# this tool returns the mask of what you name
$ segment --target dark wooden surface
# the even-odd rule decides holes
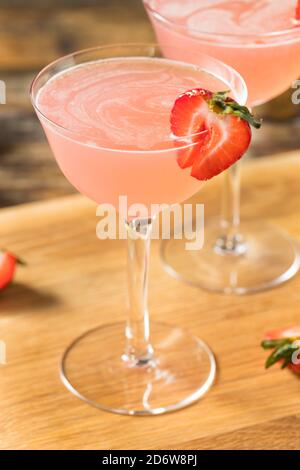
[[[0,107],[0,207],[63,195],[74,191],[59,171],[49,149],[44,136],[30,104],[28,93],[30,83],[35,73],[52,60],[77,49],[118,42],[142,42],[153,41],[154,35],[142,4],[140,0],[0,0],[0,79],[5,81],[7,88],[7,104]],[[264,129],[255,137],[251,152],[254,156],[272,154],[299,148],[300,144],[300,119],[291,121],[281,121],[271,124],[266,121]],[[282,116],[287,107],[286,101],[275,109],[275,114]]]

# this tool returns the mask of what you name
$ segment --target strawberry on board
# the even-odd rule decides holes
[[[0,254],[0,290],[5,288],[12,280],[14,276],[17,264],[25,264],[24,262],[11,253],[6,251],[1,251]]]
[[[262,343],[262,347],[267,350],[269,349],[273,351],[268,358],[265,365],[267,369],[278,362],[280,363],[282,368],[286,367],[298,374],[300,374],[300,326],[296,326],[291,328],[274,330],[269,332],[265,335],[265,339]]]
[[[200,180],[207,180],[217,175],[232,165],[244,155],[250,144],[252,135],[250,125],[260,129],[262,123],[256,120],[247,107],[241,106],[235,101],[227,96],[229,92],[221,92],[215,93],[201,88],[197,88],[181,94],[176,101],[172,110],[170,120],[172,133],[178,137],[191,137],[193,145],[179,150],[177,160],[180,167],[185,168],[191,167],[191,175]]]

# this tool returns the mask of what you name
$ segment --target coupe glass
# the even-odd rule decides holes
[[[62,359],[61,376],[64,383],[71,392],[83,400],[103,410],[130,415],[154,415],[178,409],[197,401],[211,386],[215,376],[216,366],[213,354],[204,342],[178,327],[160,323],[150,323],[147,302],[148,271],[152,220],[148,218],[129,219],[123,214],[128,236],[128,260],[129,306],[126,325],[117,323],[104,325],[83,334],[68,347]],[[90,63],[104,64],[109,59],[150,58],[161,63],[166,61],[161,55],[160,48],[155,45],[114,45],[78,52],[64,57],[49,65],[39,73],[33,82],[31,90],[32,101],[58,164],[65,175],[76,188],[99,204],[108,202],[116,205],[119,195],[126,195],[130,204],[139,202],[147,206],[151,203],[177,203],[183,201],[199,190],[201,183],[179,168],[177,161],[178,151],[194,145],[193,140],[187,136],[182,143],[175,142],[170,134],[171,141],[163,143],[161,150],[148,149],[136,150],[111,148],[86,142],[82,136],[50,119],[39,105],[39,96],[45,85],[58,74],[71,73],[74,66]],[[198,58],[199,66],[193,66],[173,61],[178,70],[182,67],[192,69],[200,85],[203,78],[217,84],[220,88],[232,90],[232,94],[243,104],[247,100],[247,89],[240,75],[224,64],[203,54]],[[170,111],[177,96],[183,91],[178,89],[175,73],[168,100]],[[151,89],[162,90],[164,77],[157,74],[151,77]],[[137,99],[140,91],[138,84],[134,91]],[[121,304],[120,312],[127,309]],[[117,80],[115,86],[123,86]]]
[[[297,246],[286,232],[260,219],[240,222],[240,162],[225,173],[222,196],[221,217],[206,221],[205,244],[200,253],[184,251],[185,240],[173,240],[164,242],[162,246],[162,256],[166,270],[172,275],[193,285],[217,292],[240,294],[253,293],[276,286],[292,278],[299,271],[299,260]],[[162,44],[172,44],[173,48],[162,48],[165,56],[174,59],[197,64],[199,54],[205,53],[217,58],[235,68],[245,79],[249,93],[248,106],[253,107],[266,102],[285,91],[300,74],[300,27],[284,31],[265,34],[221,34],[205,32],[205,25],[201,25],[196,29],[187,29],[186,25],[169,19],[160,13],[159,4],[156,0],[143,0],[156,34],[158,41]]]

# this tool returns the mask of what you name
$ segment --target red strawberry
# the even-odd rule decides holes
[[[298,3],[296,9],[296,20],[300,21],[300,0],[298,0]]]
[[[15,257],[15,256],[8,252],[4,252],[0,253],[0,289],[4,288],[12,281],[15,271],[17,261]]]
[[[273,351],[266,361],[266,368],[270,367],[277,362],[281,363],[281,367],[283,368],[287,367],[295,373],[300,374],[300,326],[290,328],[270,331],[265,335],[265,339],[262,343],[262,347],[265,349],[273,349]]]
[[[192,167],[191,175],[200,180],[207,180],[217,175],[232,165],[244,155],[251,143],[251,133],[250,124],[257,128],[261,126],[260,122],[256,121],[247,108],[238,104],[232,99],[226,96],[227,92],[213,93],[204,89],[198,88],[186,92],[177,99],[172,110],[170,121],[172,131],[175,136],[182,137],[192,136],[192,141],[196,145],[180,149],[178,153],[178,163],[181,168]]]

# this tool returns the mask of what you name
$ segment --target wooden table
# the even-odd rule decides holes
[[[124,319],[120,306],[126,302],[125,247],[124,242],[112,241],[99,242],[95,235],[96,217],[94,204],[79,195],[1,210],[1,245],[6,246],[27,260],[29,266],[19,269],[14,284],[0,294],[0,338],[7,343],[7,365],[0,365],[0,449],[33,449],[223,449],[299,448],[300,404],[300,380],[288,371],[280,371],[276,367],[266,372],[263,367],[265,356],[259,345],[265,331],[271,328],[282,327],[299,323],[300,275],[280,288],[253,296],[237,297],[210,294],[177,282],[164,273],[158,255],[158,242],[153,243],[150,291],[150,309],[153,318],[180,325],[206,340],[214,349],[218,362],[218,375],[216,383],[209,393],[195,405],[173,414],[145,418],[125,417],[102,412],[85,404],[70,394],[59,381],[58,368],[62,353],[69,342],[83,331],[110,321]],[[300,152],[244,165],[244,216],[269,218],[300,240]],[[219,194],[215,189],[219,182],[218,178],[201,192],[207,215],[216,213]]]

